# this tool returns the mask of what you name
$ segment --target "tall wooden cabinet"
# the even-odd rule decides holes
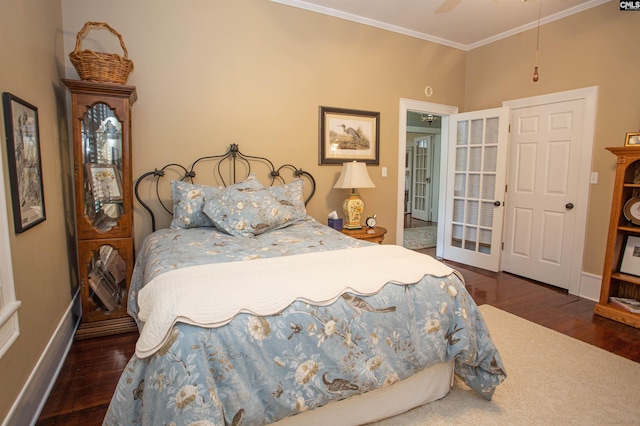
[[[75,338],[86,338],[136,330],[135,322],[127,313],[127,295],[133,268],[134,257],[133,244],[133,192],[131,154],[131,107],[137,98],[135,86],[62,79],[71,93],[74,171],[75,215],[79,278],[82,303],[82,320]]]
[[[617,156],[617,165],[604,265],[600,298],[594,309],[594,313],[634,327],[640,328],[640,314],[631,312],[611,302],[611,297],[618,297],[638,300],[640,296],[640,147],[627,146],[606,148]]]

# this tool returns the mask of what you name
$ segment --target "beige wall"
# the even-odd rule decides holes
[[[464,101],[465,52],[393,33],[264,0],[173,1],[149,2],[63,0],[66,53],[74,49],[76,33],[87,20],[106,21],[122,34],[135,68],[127,83],[137,86],[138,100],[133,108],[134,176],[174,160],[187,162],[205,154],[221,153],[230,143],[238,143],[244,153],[269,156],[276,162],[291,162],[311,172],[317,179],[318,191],[308,207],[309,214],[324,222],[330,210],[339,210],[348,190],[332,190],[341,166],[318,166],[318,106],[329,106],[381,112],[380,165],[368,170],[377,188],[360,190],[366,205],[364,214],[377,213],[379,224],[390,229],[387,241],[395,242],[399,98],[427,100],[423,88],[429,83],[435,90],[430,102],[459,105]],[[137,212],[136,223],[137,246],[148,229],[141,213]],[[89,34],[106,49],[108,38],[94,31]],[[67,62],[68,77],[77,78],[74,68]],[[389,177],[382,178],[380,169],[387,166]]]
[[[389,241],[395,241],[399,98],[406,98],[456,106],[466,110],[494,107],[507,100],[595,85],[600,87],[593,170],[600,173],[600,183],[592,187],[584,270],[600,275],[615,160],[602,148],[622,144],[623,133],[640,128],[639,52],[637,32],[638,14],[619,12],[612,2],[541,28],[540,83],[530,83],[535,35],[532,31],[467,52],[263,0],[165,1],[137,0],[3,0],[0,4],[0,58],[0,88],[23,98],[39,107],[47,221],[21,235],[10,235],[17,297],[23,304],[19,311],[22,334],[0,363],[0,419],[5,417],[70,302],[74,276],[75,252],[69,229],[73,226],[65,101],[67,94],[58,77],[78,78],[67,59],[82,25],[89,20],[108,22],[122,34],[136,68],[128,83],[138,87],[138,100],[133,108],[134,176],[171,160],[187,162],[199,155],[219,152],[235,142],[247,153],[270,156],[277,162],[292,162],[316,175],[319,188],[308,212],[322,221],[330,210],[338,209],[346,193],[332,189],[340,167],[317,165],[319,105],[376,111],[381,112],[381,165],[370,170],[377,189],[361,190],[367,213],[378,213],[379,223],[390,230]],[[119,46],[92,32],[86,45],[99,51],[117,51]],[[136,219],[138,241],[148,230],[148,224],[138,211]],[[7,197],[10,206],[5,147],[2,143]],[[426,85],[432,85],[435,94],[427,100],[423,91]],[[381,166],[389,167],[389,177],[381,178]]]
[[[624,133],[638,131],[640,127],[640,39],[637,32],[640,25],[640,14],[619,11],[618,2],[609,2],[576,15],[542,26],[540,30],[539,80],[536,84],[532,80],[536,41],[535,29],[469,52],[467,59],[466,88],[464,109],[468,111],[499,106],[503,101],[593,86],[599,87],[592,170],[599,173],[599,183],[591,186],[583,271],[600,276],[602,272],[616,160],[604,147],[624,145]]]
[[[6,416],[55,330],[71,301],[70,270],[70,253],[75,252],[70,246],[66,225],[74,221],[65,209],[65,202],[68,198],[68,176],[62,174],[62,163],[68,162],[68,151],[60,141],[66,129],[66,118],[64,114],[64,92],[60,82],[63,58],[61,7],[59,1],[45,0],[3,0],[0,4],[0,57],[2,61],[0,68],[0,91],[9,92],[38,107],[41,152],[46,213],[46,221],[17,236],[13,231],[12,215],[9,211],[9,231],[16,297],[22,304],[18,311],[20,330],[20,336],[0,361],[0,424]],[[0,117],[0,131],[7,206],[12,206],[9,183],[4,123]]]

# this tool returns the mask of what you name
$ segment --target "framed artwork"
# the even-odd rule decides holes
[[[99,202],[104,202],[119,201],[123,199],[122,185],[119,172],[115,164],[104,164],[86,163],[87,177],[89,181],[94,201]]]
[[[5,92],[3,96],[3,105],[10,181],[15,230],[16,233],[21,233],[46,220],[42,173],[39,134],[38,112],[36,107],[13,95]]]
[[[319,164],[340,164],[354,160],[376,165],[379,164],[379,141],[380,113],[328,107],[321,106],[319,110]]]
[[[619,270],[622,273],[640,276],[640,237],[629,235],[626,241]]]
[[[636,145],[640,146],[640,133],[634,132],[629,132],[631,133],[626,133],[625,144],[625,146],[636,146]]]

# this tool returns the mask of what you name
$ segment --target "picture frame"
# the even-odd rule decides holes
[[[624,249],[621,257],[622,257],[619,268],[619,272],[636,276],[640,276],[640,237],[629,235],[626,239]]]
[[[630,133],[626,133],[625,142],[625,146],[640,146],[640,132],[628,132]]]
[[[19,234],[46,220],[41,158],[39,131],[38,109],[33,105],[5,91],[2,95],[10,183],[12,200],[15,232]]]
[[[364,111],[332,107],[320,106],[319,111],[319,165],[332,164],[340,164],[350,161],[358,161],[373,165],[379,165],[379,150],[380,116],[379,112]]]
[[[116,165],[114,164],[87,163],[85,166],[87,178],[89,182],[94,201],[103,203],[123,200],[123,192],[120,174]]]

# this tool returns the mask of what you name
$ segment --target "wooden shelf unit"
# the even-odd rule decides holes
[[[612,296],[632,298],[640,292],[640,277],[620,272],[620,265],[624,252],[627,239],[630,235],[640,237],[640,227],[633,224],[625,217],[624,208],[627,201],[632,198],[640,196],[640,146],[626,146],[605,148],[617,156],[617,165],[605,257],[600,298],[594,309],[596,314],[640,329],[640,314],[633,313],[609,302]]]

